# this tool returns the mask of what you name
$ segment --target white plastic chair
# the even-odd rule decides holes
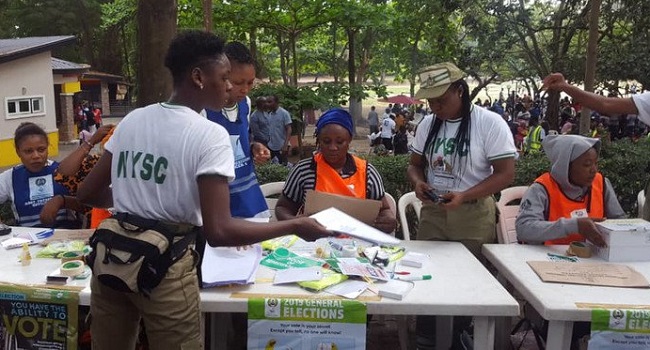
[[[501,196],[496,205],[499,212],[499,222],[497,226],[497,233],[498,243],[503,244],[517,243],[517,238],[515,224],[516,219],[519,209],[519,205],[507,205],[511,202],[522,198],[525,192],[528,188],[528,186],[517,186],[508,188],[501,191]]]
[[[284,186],[284,182],[272,182],[270,183],[266,183],[259,186],[264,196],[271,215],[270,221],[277,221],[275,214],[275,207],[278,201],[278,198],[268,198],[271,196],[275,196],[281,194]]]
[[[637,198],[638,210],[638,218],[643,218],[643,213],[645,201],[645,195],[644,190],[641,190],[638,194]]]
[[[417,198],[414,191],[403,194],[399,199],[398,204],[398,211],[399,215],[400,223],[404,237],[404,240],[410,240],[410,232],[408,224],[407,213],[407,209],[410,204],[415,212],[419,221],[420,217],[420,213],[422,206],[421,200]]]

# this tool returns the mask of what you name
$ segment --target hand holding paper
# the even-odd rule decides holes
[[[400,240],[394,237],[384,233],[358,220],[335,208],[330,208],[309,216],[315,219],[329,230],[347,234],[367,241],[382,244],[394,245],[400,243]]]

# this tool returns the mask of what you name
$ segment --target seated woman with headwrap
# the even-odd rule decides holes
[[[293,167],[289,175],[275,209],[278,220],[285,220],[293,218],[301,214],[301,209],[304,204],[307,190],[311,190],[365,199],[382,200],[382,205],[373,226],[384,232],[392,232],[396,226],[396,217],[384,195],[384,188],[382,178],[376,169],[366,161],[348,153],[349,148],[352,137],[352,116],[346,111],[339,108],[327,110],[319,119],[316,125],[316,132],[318,151],[312,158],[302,160]]]

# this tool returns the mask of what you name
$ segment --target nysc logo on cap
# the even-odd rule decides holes
[[[444,94],[451,84],[456,81],[464,78],[465,73],[462,71],[451,62],[445,62],[424,68],[419,72],[420,82],[421,80],[420,88],[415,95],[415,99],[423,99],[436,98]]]

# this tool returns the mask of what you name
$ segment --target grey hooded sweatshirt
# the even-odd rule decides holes
[[[538,243],[540,244],[547,240],[562,238],[572,233],[578,232],[577,218],[562,218],[556,221],[547,221],[548,213],[549,199],[545,189],[540,183],[533,183],[525,193],[522,199],[519,213],[516,220],[516,230],[518,240],[533,244]],[[569,166],[571,162],[592,148],[599,152],[601,142],[597,139],[574,135],[555,135],[546,137],[541,145],[552,164],[550,173],[552,178],[557,182],[565,195],[570,199],[581,200],[590,191],[590,187],[580,187],[569,182]],[[607,218],[620,218],[625,217],[625,213],[619,203],[617,197],[609,180],[604,177],[604,210]]]

